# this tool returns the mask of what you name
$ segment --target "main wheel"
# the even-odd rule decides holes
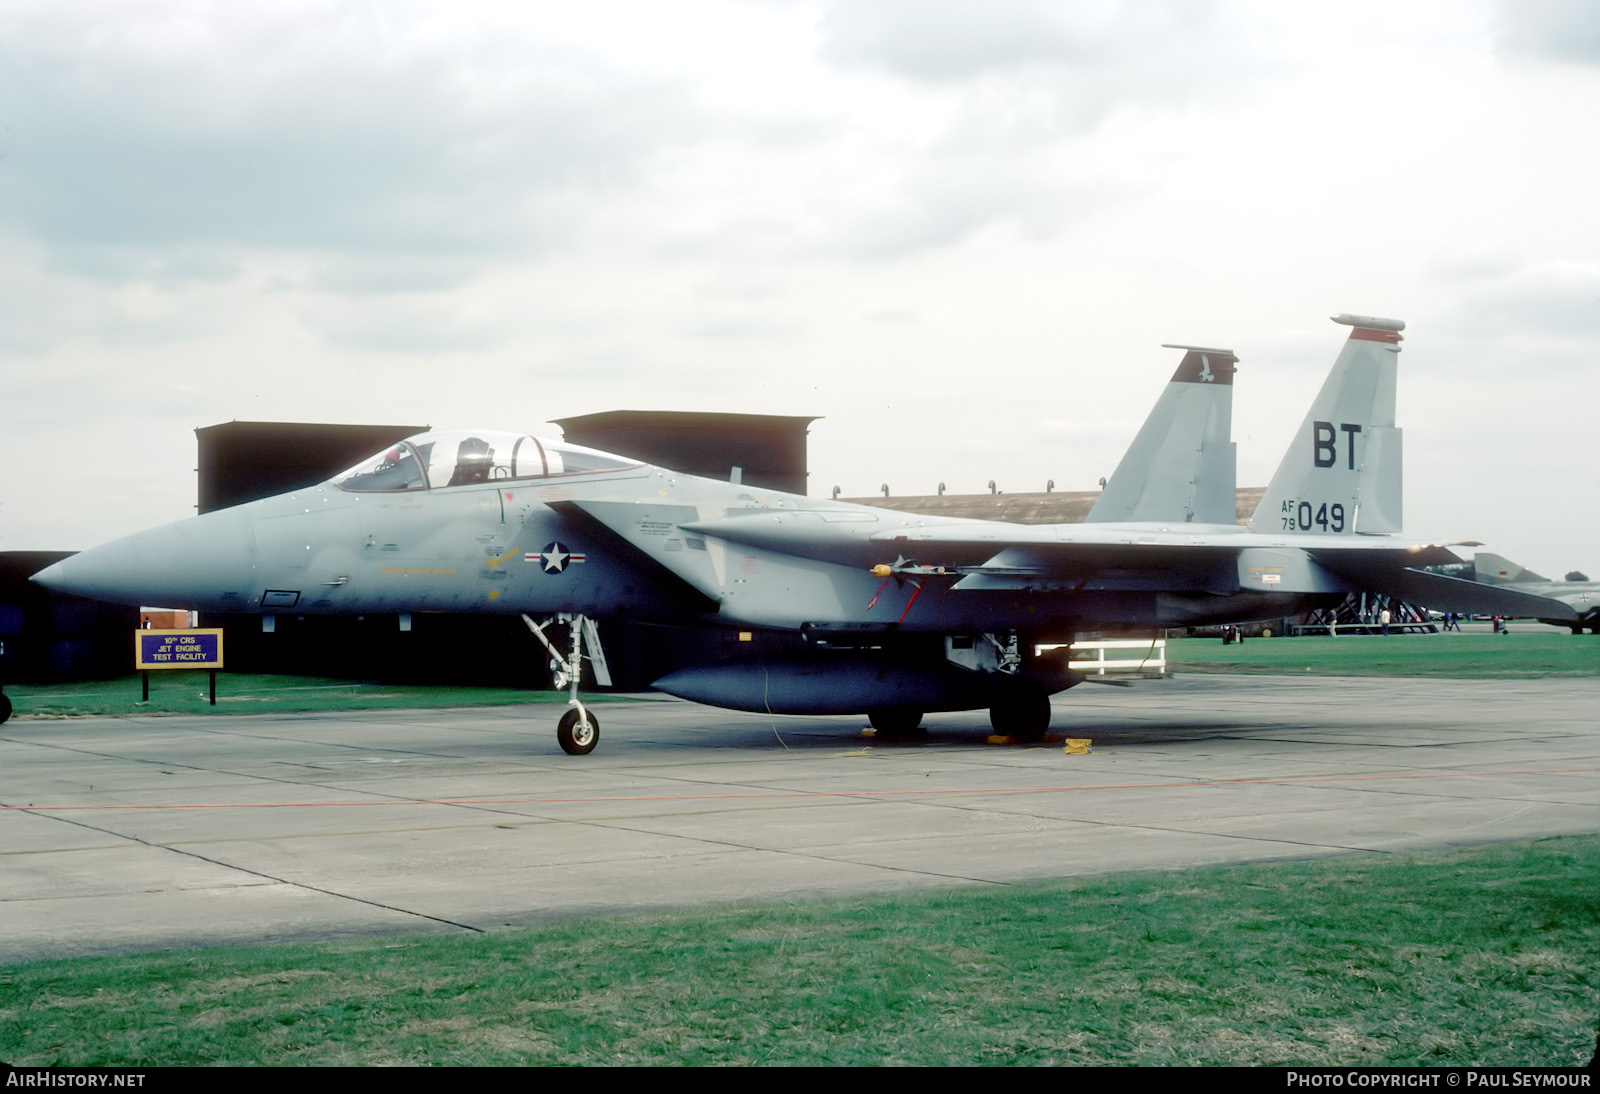
[[[922,711],[900,708],[892,708],[868,711],[869,722],[879,736],[886,739],[911,737],[918,732],[923,715]]]
[[[990,709],[991,724],[998,735],[1011,737],[1015,740],[1033,742],[1043,739],[1049,726],[1051,712],[1048,694],[1041,685],[1025,677],[1018,677],[1008,683]]]
[[[12,714],[13,708],[11,701],[4,695],[0,693],[0,723],[7,721]]]
[[[599,732],[598,720],[591,711],[584,720],[578,709],[574,708],[567,711],[560,719],[557,730],[558,743],[565,753],[572,755],[584,755],[592,752],[598,742]]]

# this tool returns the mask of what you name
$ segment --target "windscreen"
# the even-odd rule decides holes
[[[439,488],[621,470],[639,466],[640,462],[562,442],[542,441],[529,435],[495,431],[453,430],[422,433],[365,460],[330,481],[341,489],[357,492],[387,492]]]
[[[404,441],[365,460],[329,481],[343,490],[355,492],[399,492],[425,489],[427,484],[422,465],[412,447]]]

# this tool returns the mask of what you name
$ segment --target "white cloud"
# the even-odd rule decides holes
[[[1216,27],[1219,4],[1178,0],[1147,0],[1090,2],[1065,5],[1038,0],[953,0],[931,6],[910,0],[872,0],[863,4],[840,0],[827,6],[822,54],[840,65],[873,69],[912,79],[940,82],[1000,73],[1008,77],[1033,68],[1061,68],[1106,78],[1125,91],[1166,63],[1177,62],[1160,83],[1180,82],[1185,74],[1214,67],[1217,57],[1206,46],[1215,44],[1208,33]]]
[[[366,5],[342,4],[254,7],[166,4],[153,11],[112,6],[96,11],[94,32],[50,9],[14,21],[8,36],[7,99],[13,104],[4,169],[4,222],[54,248],[56,263],[89,275],[126,276],[142,251],[206,247],[227,255],[244,248],[300,248],[332,254],[374,252],[395,260],[471,255],[480,261],[562,245],[575,207],[639,182],[652,155],[695,134],[700,123],[682,88],[659,76],[614,70],[598,55],[483,30],[466,42],[415,37],[402,49],[384,48]]]
[[[1600,100],[1580,8],[1353,1],[1330,13],[1258,1],[952,4],[781,2],[414,3],[16,0],[0,11],[0,286],[0,460],[19,467],[61,438],[140,436],[152,453],[87,503],[62,504],[60,482],[5,482],[6,546],[78,546],[188,511],[193,427],[233,418],[465,422],[510,428],[621,406],[816,414],[813,483],[850,492],[1043,484],[1084,490],[1109,471],[1173,367],[1162,341],[1230,345],[1243,357],[1234,417],[1242,481],[1264,483],[1339,346],[1339,311],[1397,315],[1411,322],[1401,378],[1410,512],[1424,532],[1484,512],[1479,537],[1540,535],[1562,550],[1518,558],[1543,572],[1597,571],[1593,475],[1576,464],[1550,405],[1593,406],[1599,145],[1583,136]]]

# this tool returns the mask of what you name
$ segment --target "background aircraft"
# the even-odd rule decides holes
[[[1186,475],[1196,489],[1119,491],[1107,505],[1146,520],[1046,526],[937,519],[688,476],[610,454],[515,433],[435,430],[398,443],[321,485],[141,532],[76,555],[35,575],[46,586],[115,602],[172,604],[227,613],[363,613],[436,611],[520,614],[550,652],[558,684],[573,691],[557,737],[568,753],[589,752],[599,727],[576,695],[585,659],[604,672],[593,621],[610,617],[720,628],[728,637],[723,658],[666,675],[655,686],[712,705],[775,713],[865,713],[882,734],[912,732],[926,711],[988,708],[996,731],[1024,739],[1041,737],[1050,722],[1049,695],[1083,679],[1034,647],[1089,631],[1135,631],[1280,617],[1336,602],[1353,590],[1383,591],[1445,609],[1513,613],[1540,598],[1418,571],[1419,566],[1459,560],[1441,545],[1400,538],[1400,431],[1393,425],[1400,322],[1345,315],[1351,333],[1247,529],[1220,505],[1221,479],[1233,480],[1224,396],[1172,394],[1177,384],[1213,384],[1222,355],[1192,349],[1214,379],[1175,377],[1166,394],[1192,409],[1171,416],[1198,443],[1167,446],[1162,433],[1142,430],[1125,460],[1130,478]],[[564,626],[560,645],[546,632]]]
[[[1568,627],[1577,635],[1587,626],[1592,634],[1600,634],[1600,582],[1576,581],[1551,581],[1501,556],[1487,552],[1478,552],[1474,557],[1475,580],[1487,584],[1512,587],[1519,592],[1539,596],[1566,606],[1576,614],[1576,618],[1550,617],[1552,609],[1548,608],[1544,614],[1529,612],[1542,622]]]

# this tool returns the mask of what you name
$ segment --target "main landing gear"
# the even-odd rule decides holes
[[[889,708],[869,711],[867,715],[869,722],[879,739],[907,739],[918,735],[923,714],[920,710],[901,708]]]
[[[599,738],[599,722],[579,699],[578,694],[584,656],[583,647],[586,640],[590,649],[589,658],[597,685],[610,686],[611,679],[594,621],[580,614],[560,613],[538,625],[525,613],[520,617],[549,652],[554,686],[558,689],[567,688],[569,693],[568,705],[573,708],[564,713],[557,726],[557,741],[568,755],[584,755],[594,750]],[[552,623],[566,625],[569,637],[568,650],[563,654],[544,632]]]
[[[1005,675],[996,684],[997,693],[990,707],[990,721],[996,735],[1012,738],[1016,742],[1033,743],[1043,740],[1049,727],[1051,712],[1048,692],[1043,685],[1025,676]],[[921,735],[922,711],[908,708],[881,708],[866,713],[878,741],[904,740]]]
[[[996,735],[1025,743],[1039,742],[1046,736],[1051,716],[1049,692],[1043,684],[1023,673],[1026,643],[1016,631],[1001,635],[989,634],[983,636],[993,648],[997,671],[995,675],[990,710],[990,721]]]
[[[1020,742],[1036,742],[1043,739],[1048,729],[1051,713],[1049,694],[1041,684],[1025,676],[1006,676],[990,709],[990,722],[997,735],[1010,737]]]
[[[935,693],[923,695],[908,688],[885,687],[885,698],[910,700],[907,705],[878,707],[866,713],[878,741],[903,740],[919,735],[925,708],[910,705],[922,698],[935,703],[935,709],[974,709],[987,700],[994,733],[1020,743],[1043,741],[1051,721],[1050,691],[1069,687],[1083,678],[1066,671],[1066,665],[1045,665],[1029,650],[1032,640],[1013,631],[972,636],[948,636],[944,638],[945,676],[936,678]],[[964,681],[958,685],[950,683],[953,678]],[[939,684],[947,685],[944,691],[937,691]]]

